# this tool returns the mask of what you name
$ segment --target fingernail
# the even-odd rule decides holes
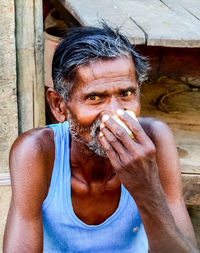
[[[102,123],[100,124],[100,128],[101,130],[104,126],[105,127],[104,123]]]
[[[133,111],[127,110],[126,109],[126,113],[130,114],[128,115],[130,116],[137,121],[139,120],[137,119],[135,113]]]
[[[124,110],[120,109],[118,109],[117,112],[117,114],[121,116],[122,115],[124,114]]]
[[[99,136],[102,137],[103,135],[102,131],[101,133],[100,131]]]
[[[104,116],[103,114],[102,121],[105,122],[109,119],[109,115],[105,114]]]
[[[136,117],[135,113],[133,111],[127,110],[126,109],[126,113],[130,114],[128,115],[135,119]]]

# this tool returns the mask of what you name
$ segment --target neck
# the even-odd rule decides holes
[[[72,138],[71,140],[70,155],[70,161],[72,177],[73,176],[77,177],[80,180],[89,183],[93,181],[98,181],[105,182],[105,183],[115,174],[113,169],[110,163],[108,158],[104,158],[99,156],[95,154],[91,151],[83,144],[79,142],[78,142]]]

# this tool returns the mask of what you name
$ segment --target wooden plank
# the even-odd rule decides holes
[[[134,23],[135,23],[145,32],[147,39],[147,45],[157,46],[180,47],[200,47],[200,30],[199,32],[200,21],[198,28],[195,24],[196,29],[191,29],[191,25],[184,18],[179,16],[159,0],[145,0],[141,1],[137,0],[115,0],[116,4],[125,12],[130,16]]]
[[[35,69],[34,68],[34,29],[33,6],[33,1],[28,1],[20,0],[15,2],[16,14],[16,37],[17,59],[17,79],[18,93],[19,125],[19,132],[23,132],[29,129],[33,128],[34,124],[33,119],[33,93]]]
[[[194,174],[192,175],[198,174],[196,175],[200,174],[200,165],[198,166],[193,166],[186,164],[183,163],[181,166],[181,170],[182,174]]]
[[[184,199],[186,204],[191,205],[200,205],[200,175],[188,175],[184,174],[186,175],[182,175],[183,183],[183,193]]]
[[[7,186],[11,184],[10,177],[10,173],[0,173],[0,186]]]
[[[197,0],[192,1],[178,0],[180,1],[168,0],[162,0],[163,3],[171,10],[177,15],[184,20],[184,22],[186,21],[188,26],[190,26],[192,30],[196,31],[198,29],[199,31],[200,19],[200,2],[196,1]],[[193,14],[195,9],[198,13],[197,17]],[[199,18],[198,16],[199,14]]]
[[[64,5],[65,8],[83,25],[98,25],[99,21],[101,18],[105,19],[109,23],[119,25],[123,24],[124,31],[126,31],[130,40],[134,40],[133,43],[138,44],[142,43],[135,32],[135,28],[131,27],[130,21],[127,17],[131,18],[136,27],[141,29],[144,33],[147,41],[147,45],[175,47],[200,47],[200,33],[199,29],[200,23],[199,14],[200,10],[200,6],[193,0],[191,5],[187,0],[181,0],[174,2],[166,0],[162,1],[156,0],[147,0],[143,1],[133,0],[110,0],[103,4],[99,0],[92,2],[89,0],[78,1],[68,0],[60,0]]]
[[[179,0],[181,5],[192,15],[199,20],[200,20],[200,1],[196,0]]]
[[[131,40],[132,44],[145,44],[145,35],[141,29],[135,24],[130,20],[127,14],[123,12],[123,10],[118,7],[114,0],[111,0],[103,2],[99,0],[95,1],[87,0],[60,0],[68,11],[83,25],[95,26],[99,26],[102,19],[110,25],[114,27],[118,26],[122,28],[121,31],[127,35]]]
[[[34,0],[30,1],[20,0],[16,2],[16,37],[17,59],[17,78],[18,90],[19,124],[19,133],[23,132],[34,127],[43,126],[45,123],[44,85],[43,68],[43,43],[42,4],[42,0]]]
[[[43,17],[42,4],[42,0],[34,0],[34,28],[35,34],[34,38],[35,60],[35,80],[33,101],[34,107],[34,127],[43,127],[45,124],[45,95],[44,74],[44,50],[43,29]]]
[[[165,77],[160,77],[144,84],[141,88],[141,104],[142,106],[141,111],[141,115],[145,117],[154,117],[163,121],[168,124],[173,132],[177,149],[179,154],[181,169],[182,173],[191,174],[200,174],[200,159],[199,155],[200,151],[200,109],[199,105],[200,95],[199,91],[190,87],[187,83],[182,82],[182,81]]]
[[[193,141],[192,143],[196,145],[200,145],[200,140],[199,136],[200,130],[200,109],[199,105],[200,95],[198,88],[194,88],[190,87],[190,84],[184,82],[178,79],[173,79],[165,76],[161,77],[149,81],[144,84],[141,88],[141,101],[142,109],[141,111],[143,116],[151,116],[165,121],[169,124],[177,128],[176,134],[181,136],[180,137],[185,144],[186,140],[191,142],[191,137]]]

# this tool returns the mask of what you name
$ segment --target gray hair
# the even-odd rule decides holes
[[[99,60],[106,60],[115,59],[119,58],[123,56],[127,57],[131,57],[134,63],[135,67],[136,76],[138,84],[141,85],[147,78],[147,74],[150,68],[148,63],[146,57],[142,56],[137,52],[133,48],[133,47],[127,38],[119,32],[119,29],[114,29],[110,28],[107,24],[103,23],[102,28],[92,27],[77,27],[73,28],[68,31],[66,36],[56,49],[53,59],[52,72],[52,76],[54,84],[54,89],[63,97],[66,102],[70,100],[70,95],[73,89],[74,82],[76,71],[79,66],[87,65],[87,66]]]

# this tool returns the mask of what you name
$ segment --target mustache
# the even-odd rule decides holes
[[[69,111],[67,112],[68,116],[68,122],[69,120],[71,130],[73,129],[74,132],[78,132],[82,133],[86,131],[90,131],[91,135],[94,137],[100,130],[100,126],[102,121],[101,120],[99,116],[96,120],[95,118],[95,120],[92,124],[92,125],[85,127],[80,125],[76,118],[77,117],[72,117],[71,113]]]
[[[91,127],[90,126],[91,136],[97,135],[96,134],[100,131],[101,119],[99,118],[97,118],[93,123]]]
[[[68,116],[67,119],[69,123],[69,130],[72,137],[77,141],[84,144],[87,147],[96,154],[102,157],[107,157],[107,156],[100,143],[98,139],[98,134],[100,131],[100,126],[102,121],[101,121],[100,117],[96,118],[94,122],[90,126],[86,127],[80,125],[75,116],[73,118],[69,110],[67,113]],[[81,132],[82,134],[85,132],[89,132],[89,133],[92,138],[93,139],[89,142],[86,142],[81,136]]]

